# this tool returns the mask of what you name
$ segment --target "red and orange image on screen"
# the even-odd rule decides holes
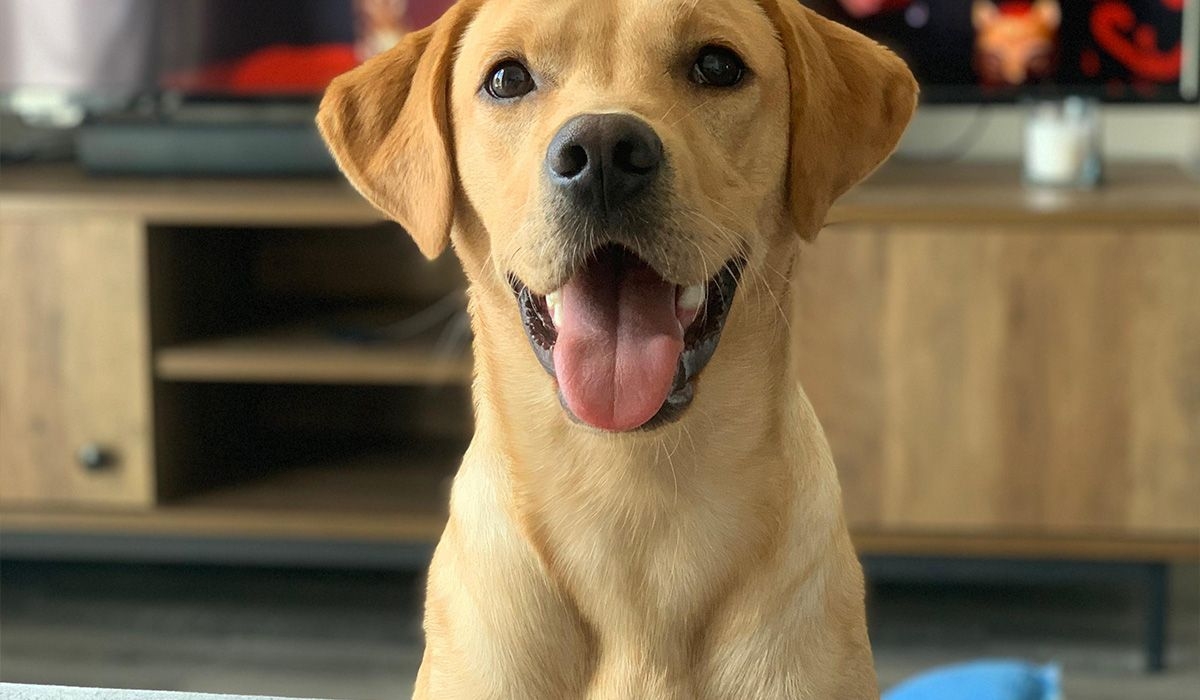
[[[980,94],[1010,95],[1024,85],[1055,85],[1118,98],[1139,98],[1176,95],[1183,67],[1182,15],[1187,0],[801,0],[821,12],[891,46],[905,58],[926,87],[972,85],[984,91]]]
[[[1058,0],[1036,0],[1032,2],[1001,2],[997,4],[989,0],[975,0],[972,13],[973,24],[976,31],[975,65],[981,84],[1015,86],[1052,79],[1056,73],[1062,12]],[[1179,80],[1181,69],[1181,41],[1162,49],[1158,30],[1154,25],[1140,20],[1131,3],[1118,0],[1103,0],[1093,4],[1088,21],[1093,46],[1083,49],[1077,56],[1079,71],[1091,78],[1101,74],[1101,55],[1119,64],[1137,81],[1166,82]],[[1165,9],[1182,13],[1184,0],[1158,0]]]
[[[1017,86],[1049,79],[1054,75],[1058,51],[1058,33],[1062,16],[1058,0],[1036,0],[1032,2],[1002,2],[997,4],[989,0],[975,0],[972,7],[972,21],[975,31],[974,65],[981,84],[987,86]]]
[[[1122,65],[1138,80],[1149,83],[1179,80],[1182,66],[1182,41],[1162,48],[1164,38],[1153,24],[1140,20],[1130,3],[1116,0],[1103,0],[1095,3],[1090,20],[1090,30],[1097,46],[1096,50],[1081,53],[1081,69],[1085,75],[1099,76],[1101,72],[1101,52]],[[1182,13],[1185,0],[1158,0],[1162,7],[1173,13]]]
[[[253,0],[202,0],[199,6],[203,19],[199,51],[162,77],[161,84],[165,89],[193,94],[242,97],[305,96],[320,94],[333,78],[395,45],[406,33],[423,28],[434,22],[455,0]]]

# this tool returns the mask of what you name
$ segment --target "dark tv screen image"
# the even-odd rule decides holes
[[[1195,100],[1195,76],[1200,63],[1195,50],[1199,40],[1195,18],[1200,0],[802,0],[812,9],[871,37],[896,51],[907,61],[922,86],[925,102],[1009,101],[1024,96],[1086,95],[1114,102],[1163,102]]]
[[[7,3],[0,0],[0,95],[23,87],[67,89],[81,95],[173,93],[189,97],[225,99],[315,99],[334,77],[398,41],[403,34],[434,22],[454,0],[59,0],[53,3]],[[889,46],[907,60],[921,84],[924,102],[1008,102],[1025,95],[1083,94],[1115,102],[1194,101],[1200,62],[1200,0],[792,0],[806,5]]]
[[[82,98],[170,92],[190,97],[226,99],[315,99],[333,78],[396,43],[405,34],[434,22],[454,0],[64,0],[16,3],[0,0],[0,94],[26,89],[61,90]]]

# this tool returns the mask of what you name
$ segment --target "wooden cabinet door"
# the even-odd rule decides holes
[[[829,436],[842,479],[850,522],[859,531],[1193,537],[1200,531],[1200,226],[1115,227],[929,225],[832,228],[802,253],[797,282],[796,336],[801,377]]]
[[[5,214],[0,221],[0,499],[5,505],[40,504],[149,505],[153,499],[148,322],[146,311],[145,229],[136,219],[79,217],[27,218]]]

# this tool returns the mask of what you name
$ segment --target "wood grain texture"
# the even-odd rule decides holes
[[[232,337],[205,340],[165,347],[158,350],[155,363],[157,375],[164,379],[180,381],[221,382],[404,385],[469,384],[472,372],[470,354],[437,349],[439,337],[435,334],[405,342],[353,343],[334,339],[317,329],[301,326]]]
[[[1197,184],[1173,165],[1115,163],[1107,170],[1105,187],[1090,191],[1025,187],[1021,182],[1019,164],[985,164],[927,165],[891,163],[839,200],[827,218],[833,227],[847,223],[886,223],[931,221],[999,223],[1094,222],[1099,223],[1164,224],[1200,221],[1200,200]],[[150,224],[194,226],[207,225],[364,225],[379,222],[383,217],[343,182],[333,179],[279,179],[247,180],[175,178],[91,178],[68,166],[24,166],[7,168],[0,189],[0,197],[10,213],[102,213],[141,216]]]
[[[1103,186],[1093,189],[1031,187],[1022,183],[1018,163],[938,164],[890,163],[838,201],[827,219],[831,229],[843,224],[880,223],[884,224],[945,222],[950,223],[1035,225],[1092,223],[1106,225],[1121,223],[1136,226],[1163,224],[1197,224],[1200,220],[1200,183],[1171,164],[1114,163],[1106,171]],[[964,227],[962,233],[972,233],[971,227]]]
[[[406,454],[368,456],[300,465],[264,477],[216,488],[162,504],[146,513],[97,509],[68,511],[34,507],[9,507],[0,513],[0,527],[6,531],[69,532],[129,535],[370,541],[435,543],[446,523],[450,477],[457,465],[458,452],[424,450]]]
[[[828,233],[803,254],[799,273],[796,333],[803,381],[826,427],[843,480],[850,522],[856,530],[910,533],[1198,538],[1200,532],[1200,275],[1200,226],[1109,227],[973,227],[968,236],[953,226],[912,224],[887,227],[857,226]]]
[[[85,217],[26,218],[4,212],[0,225],[0,499],[7,504],[28,502],[74,504],[151,505],[154,485],[151,448],[149,340],[145,311],[145,231],[136,219]],[[77,463],[76,450],[91,442],[112,450],[116,463],[97,471],[87,471]]]
[[[321,225],[343,226],[375,224],[383,218],[346,183],[332,178],[234,179],[180,178],[90,178],[77,168],[59,165],[39,165],[7,168],[0,186],[0,200],[9,214],[61,215],[66,214],[137,216],[152,225],[202,226],[207,225],[261,225],[266,226]]]

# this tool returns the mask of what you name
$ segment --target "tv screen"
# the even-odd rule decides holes
[[[82,96],[174,92],[197,97],[238,98],[310,98],[321,93],[334,77],[396,43],[403,34],[434,22],[454,0],[57,0],[0,0],[0,92],[28,88],[65,90]]]
[[[195,97],[279,99],[294,96],[312,100],[335,76],[396,42],[405,32],[431,24],[454,0],[10,0],[0,1],[0,93],[24,87],[64,89],[80,94],[140,94],[167,91]],[[1085,94],[1111,101],[1194,101],[1200,62],[1200,0],[796,0],[893,48],[907,60],[922,84],[926,102],[1006,101],[1030,94]]]
[[[1175,101],[1195,99],[1195,74],[1198,65],[1196,16],[1198,0],[803,0],[808,6],[889,46],[907,61],[922,85],[924,100],[937,102],[1004,101],[1027,95],[1089,95],[1109,101]]]
[[[158,9],[163,35],[176,38],[163,43],[159,87],[192,95],[253,96],[311,95],[320,93],[333,78],[398,42],[405,33],[433,23],[454,0],[167,0]]]

